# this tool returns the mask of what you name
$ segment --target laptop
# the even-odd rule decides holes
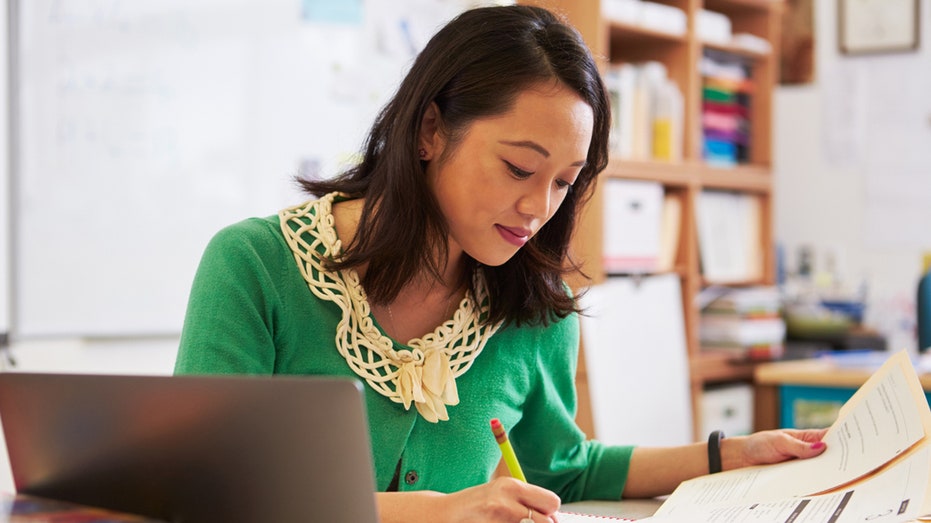
[[[371,450],[361,387],[356,380],[329,377],[237,376],[133,376],[0,373],[0,414],[17,492],[135,514],[170,522],[326,522],[377,523]]]

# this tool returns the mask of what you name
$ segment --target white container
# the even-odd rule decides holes
[[[696,26],[699,39],[705,42],[714,43],[725,45],[730,44],[732,37],[732,27],[731,20],[724,14],[704,9],[700,9],[696,19]]]

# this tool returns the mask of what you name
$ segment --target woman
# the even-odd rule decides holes
[[[577,33],[543,9],[515,6],[473,9],[453,20],[430,41],[372,127],[361,162],[334,180],[301,182],[314,199],[268,218],[247,220],[221,231],[208,246],[194,283],[176,367],[178,373],[321,374],[351,376],[365,380],[381,521],[549,521],[562,501],[653,496],[671,492],[680,481],[710,472],[704,443],[675,448],[611,447],[587,440],[575,424],[574,374],[579,340],[577,306],[562,280],[574,268],[566,255],[577,213],[607,161],[609,106],[596,65]],[[824,450],[820,431],[772,431],[722,441],[722,464],[725,469],[815,455]],[[500,455],[487,423],[497,416],[506,427],[530,483],[493,475]]]

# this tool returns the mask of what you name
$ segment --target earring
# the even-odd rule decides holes
[[[427,156],[427,152],[425,148],[422,147],[418,149],[418,155],[421,160],[425,160]]]

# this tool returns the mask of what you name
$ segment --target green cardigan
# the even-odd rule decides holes
[[[576,403],[574,380],[578,351],[578,318],[572,315],[545,328],[541,326],[501,327],[489,340],[468,371],[457,379],[460,404],[448,407],[450,420],[431,423],[422,418],[413,406],[408,410],[365,385],[365,395],[373,452],[377,489],[386,490],[400,462],[399,490],[456,491],[489,481],[501,455],[489,426],[490,418],[502,419],[528,481],[555,491],[565,502],[587,499],[619,499],[627,476],[632,447],[613,447],[587,440],[574,422]],[[335,348],[334,335],[342,311],[335,303],[317,298],[309,289],[281,232],[278,216],[246,220],[221,230],[207,246],[193,284],[175,368],[176,374],[268,374],[356,376]]]

